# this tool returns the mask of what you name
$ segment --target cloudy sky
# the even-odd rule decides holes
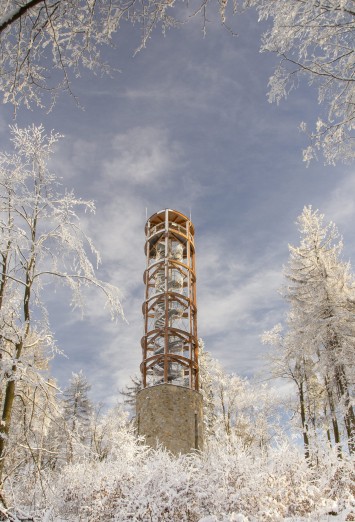
[[[336,223],[344,237],[346,259],[355,259],[355,244],[353,232],[355,179],[350,166],[325,167],[321,160],[306,167],[302,160],[302,150],[307,144],[307,137],[298,130],[301,121],[312,123],[320,112],[315,90],[303,84],[280,106],[269,104],[266,96],[268,79],[276,62],[276,57],[259,53],[260,36],[264,29],[250,12],[234,20],[235,37],[217,22],[208,24],[207,35],[203,37],[201,20],[195,19],[164,36],[156,31],[146,48],[134,56],[139,40],[139,28],[123,27],[117,38],[117,48],[108,51],[108,59],[120,70],[111,77],[100,78],[86,73],[71,85],[84,109],[77,108],[74,101],[62,95],[52,112],[20,110],[17,117],[18,126],[42,122],[48,131],[54,128],[65,135],[58,148],[52,164],[66,187],[74,189],[79,196],[96,200],[96,216],[84,216],[83,224],[101,252],[103,261],[99,276],[120,287],[127,322],[112,323],[102,306],[99,296],[93,294],[84,319],[70,310],[64,294],[47,295],[52,325],[59,346],[67,355],[53,360],[52,370],[61,387],[65,387],[72,373],[82,369],[92,384],[94,398],[110,405],[116,400],[119,390],[127,384],[131,375],[138,374],[141,357],[140,341],[143,327],[141,308],[144,292],[142,277],[145,266],[143,247],[146,216],[164,208],[173,208],[191,216],[196,230],[199,336],[204,339],[207,350],[231,372],[250,377],[258,373],[258,380],[263,378],[261,357],[265,349],[258,340],[261,333],[283,319],[286,310],[278,291],[282,283],[282,267],[288,259],[288,243],[298,243],[295,221],[304,206],[310,204]],[[11,107],[4,105],[1,110],[0,139],[3,149],[8,146],[8,124],[13,122]]]

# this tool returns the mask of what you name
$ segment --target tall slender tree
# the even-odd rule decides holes
[[[13,153],[0,153],[0,349],[1,357],[0,364],[2,388],[0,435],[0,485],[3,479],[4,462],[7,454],[7,442],[9,437],[15,397],[20,382],[27,382],[31,387],[33,379],[29,379],[28,367],[31,362],[25,357],[39,346],[45,355],[56,353],[56,347],[51,331],[44,296],[49,284],[55,281],[67,285],[72,292],[72,306],[83,307],[82,293],[86,287],[95,287],[104,294],[113,318],[122,313],[117,288],[101,281],[96,276],[93,262],[100,263],[100,257],[92,242],[81,229],[77,211],[81,209],[94,212],[94,203],[76,198],[72,192],[61,192],[58,178],[48,169],[48,161],[60,136],[53,133],[47,135],[42,127],[33,126],[23,129],[14,126],[12,130]]]

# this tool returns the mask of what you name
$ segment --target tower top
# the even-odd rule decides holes
[[[193,236],[194,234],[194,227],[191,221],[187,216],[180,212],[172,209],[163,209],[151,215],[147,220],[145,227],[145,233],[147,236],[147,229],[148,225],[155,226],[165,222],[166,217],[166,213],[168,213],[169,219],[171,223],[175,223],[176,225],[180,225],[184,226],[188,220],[190,224],[190,231]]]

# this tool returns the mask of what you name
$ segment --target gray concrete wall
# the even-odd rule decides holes
[[[180,453],[185,454],[195,449],[203,450],[203,425],[202,396],[199,392],[183,387],[167,384],[162,384],[146,388],[138,392],[136,405],[137,409],[137,424],[138,434],[145,437],[146,442],[150,447],[155,447],[160,443],[167,449],[176,455]]]

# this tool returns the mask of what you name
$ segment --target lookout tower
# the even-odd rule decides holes
[[[144,273],[145,293],[145,300],[142,307],[144,319],[144,335],[141,342],[143,359],[141,365],[143,388],[137,395],[137,418],[139,435],[144,435],[147,443],[152,446],[161,444],[174,454],[187,453],[194,449],[202,449],[203,441],[202,397],[199,390],[196,288],[194,230],[192,222],[184,215],[174,210],[164,209],[148,218],[145,228],[146,240],[145,244],[146,268]]]

